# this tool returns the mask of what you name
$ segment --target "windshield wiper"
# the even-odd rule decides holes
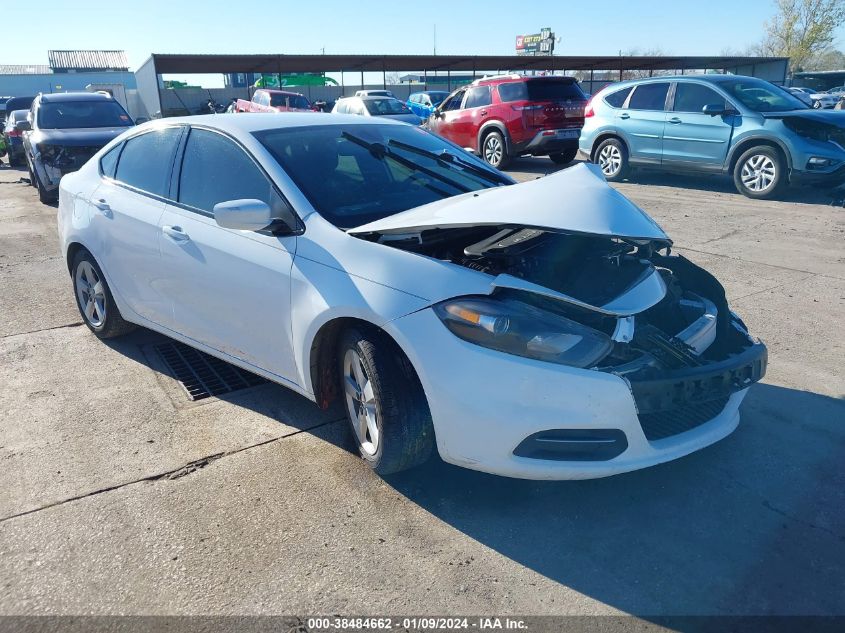
[[[470,188],[455,181],[447,177],[393,152],[389,147],[382,143],[366,141],[347,132],[343,132],[342,136],[348,140],[366,149],[376,158],[380,160],[388,158],[414,171],[421,172],[458,190],[465,193],[471,191]]]
[[[427,150],[392,139],[388,143],[389,146],[394,146],[419,155],[427,157],[440,163],[453,166],[458,165],[463,169],[489,182],[501,185],[507,185],[512,184],[503,178],[495,173],[475,165],[461,158],[445,149],[438,153]]]

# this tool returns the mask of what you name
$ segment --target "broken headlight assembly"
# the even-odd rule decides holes
[[[443,302],[434,306],[434,311],[450,331],[463,340],[498,351],[528,358],[581,368],[593,367],[610,352],[614,344],[607,335],[558,314],[512,299],[502,300],[484,297],[464,297]]]
[[[784,117],[783,124],[792,131],[802,137],[822,142],[831,142],[841,149],[845,150],[845,130],[837,126],[827,123],[820,122],[801,117]]]

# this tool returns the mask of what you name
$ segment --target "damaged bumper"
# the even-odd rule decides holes
[[[49,192],[57,190],[63,175],[78,171],[101,147],[49,146],[38,150],[32,157],[33,166],[45,190]]]

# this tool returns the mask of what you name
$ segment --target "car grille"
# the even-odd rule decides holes
[[[649,441],[659,440],[685,432],[697,427],[712,419],[721,413],[727,404],[729,397],[724,397],[713,400],[687,404],[671,409],[637,415],[645,435]]]

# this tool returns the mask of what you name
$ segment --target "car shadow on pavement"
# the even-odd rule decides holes
[[[736,432],[716,445],[679,460],[640,471],[599,480],[547,482],[506,479],[451,466],[436,459],[424,467],[387,478],[388,484],[435,516],[498,553],[583,594],[624,612],[641,615],[706,614],[845,614],[845,581],[841,572],[845,561],[845,427],[845,400],[764,384],[753,387],[742,408],[742,420]]]

